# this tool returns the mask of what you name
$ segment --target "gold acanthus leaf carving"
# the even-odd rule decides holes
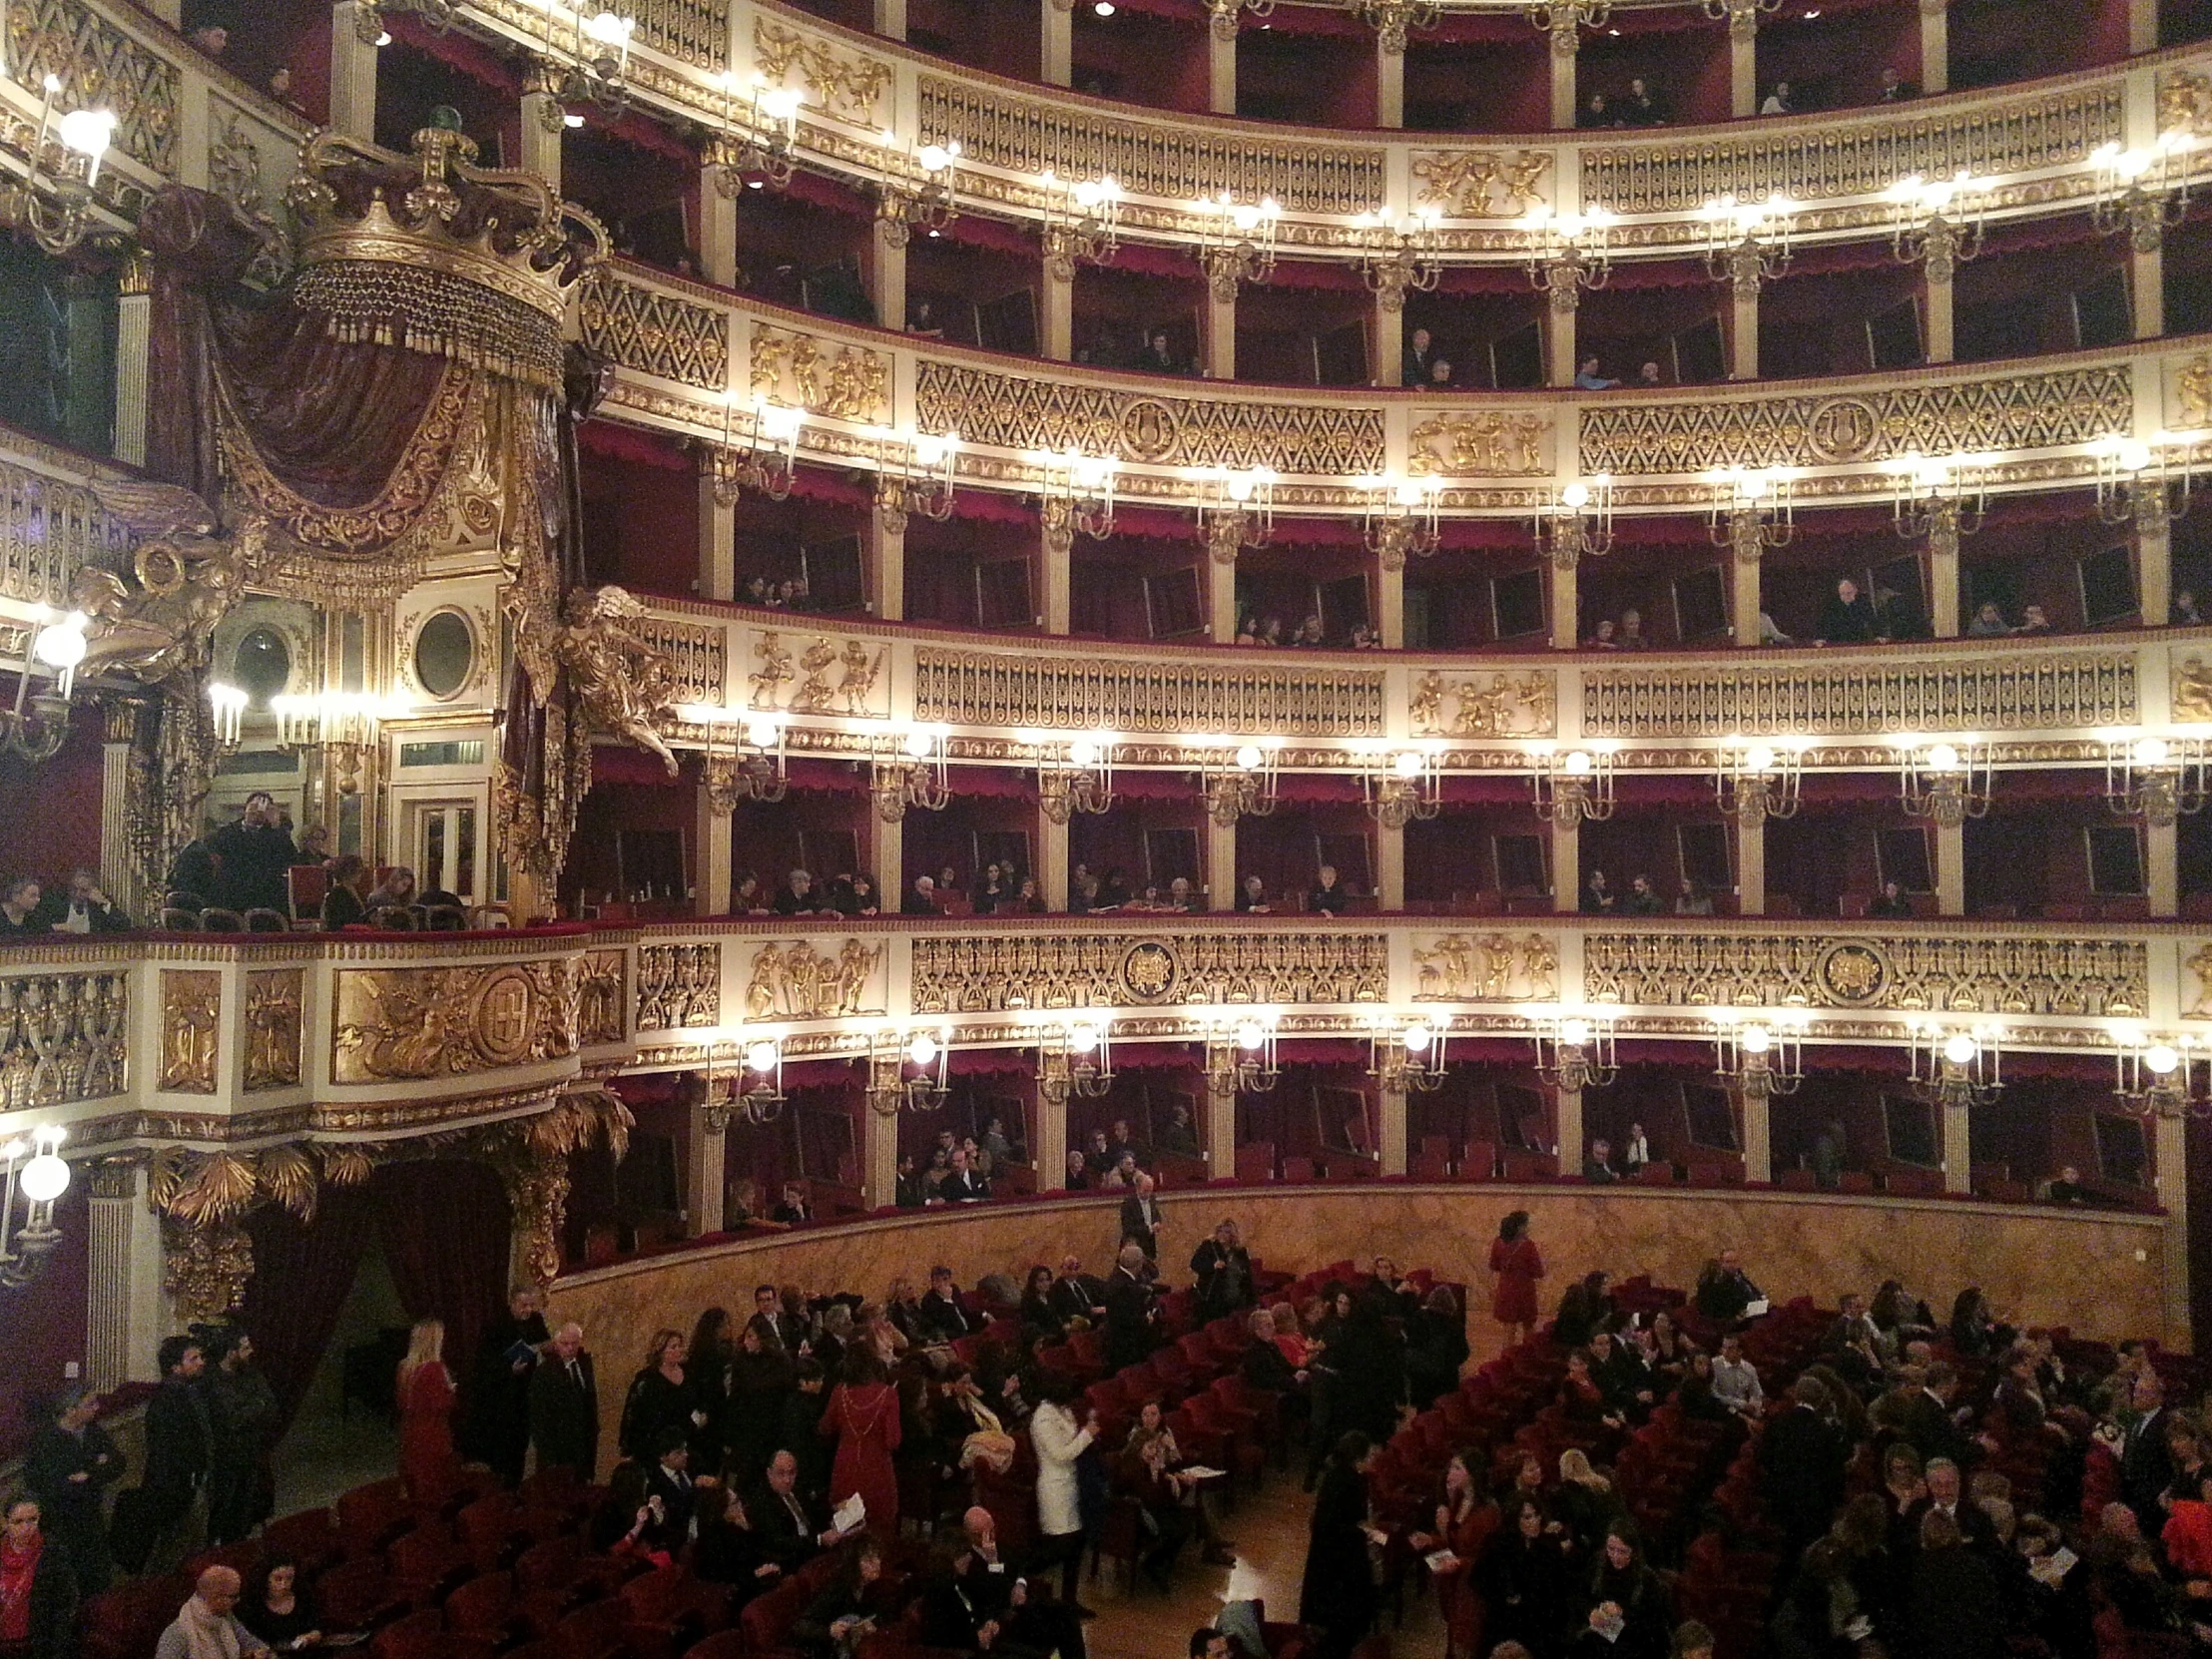
[[[826,417],[875,425],[888,419],[890,362],[878,353],[856,346],[827,346],[815,336],[777,328],[756,318],[751,331],[750,387],[754,397],[798,408]]]
[[[251,1239],[236,1221],[202,1227],[167,1219],[163,1223],[163,1286],[180,1323],[219,1322],[241,1303],[255,1268]]]
[[[1468,415],[1437,412],[1420,421],[1410,432],[1407,472],[1423,476],[1548,476],[1552,468],[1546,454],[1553,423],[1534,414],[1492,414]]]
[[[1451,933],[1437,936],[1424,947],[1416,942],[1412,952],[1419,978],[1413,1000],[1476,1001],[1551,1001],[1558,997],[1558,952],[1551,939],[1539,933],[1500,934]]]
[[[1542,199],[1542,182],[1552,165],[1552,153],[1541,150],[1416,151],[1411,162],[1411,175],[1416,182],[1415,205],[1434,208],[1445,218],[1521,218]]]
[[[533,1154],[563,1159],[603,1138],[618,1163],[626,1155],[630,1129],[635,1125],[632,1112],[617,1096],[605,1088],[589,1088],[562,1094],[548,1111],[526,1120],[521,1132]]]
[[[1442,713],[1447,683],[1442,671],[1424,671],[1414,683],[1409,700],[1410,727],[1414,734],[1470,738],[1552,734],[1556,725],[1556,695],[1551,673],[1542,669],[1511,677],[1501,671],[1489,674],[1486,686],[1481,674],[1463,677],[1448,684],[1456,708],[1448,723]]]
[[[260,1198],[257,1163],[254,1156],[226,1153],[201,1154],[173,1147],[158,1150],[151,1163],[148,1192],[151,1208],[192,1228],[221,1225],[242,1218]]]
[[[860,938],[847,938],[835,957],[817,950],[810,941],[764,944],[755,953],[745,1000],[746,1018],[758,1021],[778,1016],[804,1019],[836,1017],[883,1011],[880,995],[868,1007],[869,995],[887,950],[880,942],[871,949]]]
[[[258,1156],[258,1182],[269,1198],[302,1221],[312,1221],[315,1212],[318,1187],[317,1164],[302,1145],[285,1144],[265,1149]]]
[[[820,40],[783,27],[763,18],[756,18],[753,37],[756,69],[772,85],[780,85],[796,67],[815,101],[824,111],[861,125],[874,125],[877,105],[892,76],[890,64],[870,57],[841,55]]]

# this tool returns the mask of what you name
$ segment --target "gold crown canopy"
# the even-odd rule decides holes
[[[324,316],[333,338],[391,345],[451,358],[554,391],[561,385],[563,316],[575,285],[607,256],[607,234],[587,211],[563,202],[543,178],[525,171],[475,167],[478,148],[442,110],[414,136],[406,157],[325,129],[307,138],[287,200],[302,229],[294,300]]]

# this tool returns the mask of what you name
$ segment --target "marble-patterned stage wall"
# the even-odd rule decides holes
[[[1471,1286],[1476,1355],[1494,1352],[1486,1258],[1500,1216],[1525,1208],[1550,1274],[1542,1297],[1547,1313],[1570,1275],[1601,1265],[1620,1278],[1640,1273],[1686,1289],[1724,1244],[1738,1247],[1752,1276],[1778,1300],[1809,1294],[1828,1306],[1845,1287],[1869,1290],[1895,1275],[1943,1309],[1961,1286],[1977,1283],[2005,1316],[2105,1339],[2164,1332],[2163,1217],[1922,1200],[1836,1199],[1792,1193],[1392,1185],[1381,1187],[1238,1188],[1163,1194],[1168,1224],[1161,1249],[1177,1284],[1194,1245],[1222,1216],[1236,1217],[1252,1250],[1267,1266],[1294,1271],[1378,1253]],[[689,1329],[701,1308],[718,1303],[743,1317],[757,1283],[799,1283],[812,1292],[854,1289],[874,1301],[897,1276],[923,1287],[931,1264],[949,1265],[964,1286],[995,1270],[1014,1276],[1073,1250],[1091,1271],[1108,1271],[1118,1208],[1112,1199],[1069,1198],[965,1211],[939,1209],[790,1235],[773,1234],[567,1275],[553,1287],[549,1317],[582,1323],[597,1361],[608,1457],[625,1388],[658,1327]]]

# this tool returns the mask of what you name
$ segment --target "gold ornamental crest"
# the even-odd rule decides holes
[[[529,1058],[536,1021],[536,992],[527,969],[512,964],[488,975],[477,992],[470,1025],[471,1044],[488,1065],[498,1067],[520,1064]]]
[[[1122,453],[1139,462],[1154,463],[1166,460],[1178,445],[1181,423],[1177,411],[1165,401],[1150,397],[1136,397],[1127,402],[1120,411],[1119,425]]]
[[[1848,938],[1831,943],[1822,954],[1815,969],[1815,981],[1830,1003],[1847,1007],[1867,1007],[1879,1003],[1891,986],[1893,975],[1887,954],[1877,942]]]
[[[1169,1000],[1174,994],[1180,975],[1180,964],[1174,950],[1159,940],[1141,940],[1131,946],[1122,958],[1120,977],[1127,1000],[1141,1004],[1156,1004]]]
[[[1834,464],[1858,459],[1867,454],[1879,434],[1881,423],[1874,404],[1861,396],[1839,396],[1822,399],[1811,411],[1808,436],[1812,452],[1821,463]]]

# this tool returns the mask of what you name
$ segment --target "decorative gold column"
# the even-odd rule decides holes
[[[1765,812],[1739,811],[1735,819],[1739,912],[1746,916],[1765,915],[1767,907],[1765,872]]]
[[[1237,53],[1238,21],[1241,5],[1232,0],[1226,5],[1219,0],[1209,0],[1210,17],[1208,35],[1209,81],[1209,109],[1212,114],[1235,116],[1237,101]]]
[[[1237,824],[1233,817],[1226,825],[1210,815],[1206,830],[1204,874],[1208,890],[1208,908],[1215,911],[1230,911],[1235,908],[1239,888],[1240,874],[1237,867]]]
[[[869,610],[878,621],[903,620],[905,536],[909,520],[905,509],[878,504],[865,526],[866,575],[869,586]]]
[[[1036,871],[1040,892],[1047,906],[1054,912],[1066,911],[1069,902],[1071,843],[1069,819],[1055,817],[1052,812],[1040,807],[1037,826],[1038,841]]]
[[[728,505],[718,499],[713,475],[704,472],[698,480],[699,567],[700,595],[705,599],[727,602],[736,597],[735,542],[735,501]]]
[[[902,41],[906,40],[908,25],[908,0],[873,0],[873,32],[888,39]]]
[[[1040,8],[1041,34],[1040,78],[1045,84],[1064,88],[1072,84],[1072,0],[1038,0]]]
[[[1550,287],[1544,325],[1548,384],[1553,387],[1567,387],[1573,384],[1578,367],[1576,329],[1579,294],[1579,285],[1571,281]]]
[[[1224,1089],[1215,1087],[1209,1079],[1204,1106],[1203,1142],[1210,1180],[1232,1179],[1236,1173],[1236,1110],[1238,1095],[1234,1086]]]
[[[1401,28],[1393,46],[1391,34],[1386,29],[1378,33],[1377,48],[1377,127],[1382,129],[1401,129],[1404,121],[1405,45]]]
[[[148,1199],[146,1165],[133,1157],[99,1162],[90,1172],[88,1210],[88,1286],[86,1344],[86,1384],[104,1393],[127,1382],[158,1381],[157,1349],[166,1332],[163,1301],[164,1262],[161,1221]]]
[[[870,1210],[895,1205],[899,1133],[899,1113],[896,1103],[903,1095],[895,1088],[900,1067],[895,1060],[884,1069],[890,1074],[881,1080],[892,1087],[870,1090],[863,1125],[861,1162],[863,1201]],[[870,1058],[871,1070],[879,1063]]]
[[[1952,1194],[1967,1194],[1971,1191],[1970,1108],[1962,1103],[1945,1103],[1938,1108],[1941,1116],[1943,1191]]]
[[[1747,1079],[1741,1082],[1736,1092],[1741,1106],[1742,1142],[1746,1182],[1754,1184],[1770,1184],[1773,1178],[1771,1142],[1771,1107],[1770,1090],[1763,1079],[1756,1082]]]
[[[702,918],[729,915],[733,881],[733,799],[711,781],[695,790],[695,834],[697,848],[693,898],[694,914]]]
[[[337,0],[332,9],[329,103],[329,126],[339,134],[372,144],[375,136],[377,41],[383,29],[376,7],[367,0]]]
[[[1740,510],[1730,513],[1732,635],[1738,648],[1757,648],[1761,645],[1762,585],[1762,560],[1765,547],[1762,518],[1756,510]]]
[[[125,263],[119,285],[114,388],[114,453],[117,459],[138,467],[145,464],[150,330],[150,272],[144,256],[133,255]]]
[[[1383,649],[1402,649],[1404,644],[1404,587],[1403,562],[1401,558],[1393,562],[1385,560],[1380,564],[1375,581],[1376,605],[1375,624],[1379,631]]]
[[[726,193],[721,184],[729,176],[724,169],[710,164],[702,167],[698,189],[701,217],[701,275],[707,282],[734,288],[738,275],[738,205],[735,190]]]
[[[1039,550],[1039,582],[1042,622],[1045,633],[1064,636],[1069,632],[1072,576],[1072,550],[1076,534],[1070,506],[1063,498],[1050,498],[1044,503]]]
[[[1758,7],[1755,0],[1727,0],[1727,16],[1729,28],[1731,80],[1731,116],[1736,119],[1750,118],[1758,113],[1756,42]]]
[[[911,232],[905,221],[877,214],[874,237],[868,241],[863,274],[868,296],[874,304],[877,324],[896,333],[905,327],[907,276],[907,255]]]
[[[1933,502],[1929,547],[1930,611],[1934,638],[1954,639],[1960,635],[1960,595],[1958,502],[1952,497]]]
[[[1572,913],[1578,910],[1581,883],[1579,869],[1579,818],[1554,820],[1551,825],[1551,847],[1555,913]]]
[[[2133,337],[2137,339],[2157,338],[2164,333],[2162,234],[2147,249],[2138,242],[2131,250],[2129,269],[2130,302]]]
[[[1951,362],[1954,354],[1954,264],[1948,255],[1939,256],[1932,251],[1925,268],[1924,294],[1926,325],[1926,361],[1932,365]]]
[[[1934,95],[1946,91],[1948,85],[1947,0],[1920,0],[1921,87],[1924,95]]]
[[[1239,278],[1230,262],[1235,256],[1224,251],[1227,257],[1208,260],[1208,302],[1203,321],[1202,353],[1207,376],[1219,380],[1234,380],[1236,376],[1236,333]]]
[[[140,704],[130,700],[119,700],[100,707],[104,726],[100,852],[100,883],[112,901],[133,916],[154,907],[146,903],[131,831],[130,798],[132,789],[134,744],[140,717]]]
[[[1550,613],[1551,647],[1560,650],[1572,650],[1578,643],[1578,595],[1577,562],[1570,548],[1566,554],[1555,555],[1549,571],[1548,598]]]
[[[1736,380],[1758,379],[1760,370],[1759,331],[1759,299],[1764,274],[1762,268],[1764,249],[1748,237],[1728,252],[1728,274],[1731,296],[1728,336],[1730,352],[1730,378]]]
[[[1075,263],[1070,254],[1048,250],[1043,263],[1043,355],[1051,360],[1068,361],[1072,359],[1072,315]]]
[[[1221,538],[1212,538],[1208,560],[1209,638],[1215,645],[1229,645],[1235,642],[1238,618],[1236,592],[1236,563],[1239,546],[1232,538],[1225,547]]]
[[[2165,1215],[2162,1237],[2162,1269],[2167,1323],[2166,1344],[2185,1351],[2191,1347],[2188,1187],[2186,1166],[2189,1122],[2186,1116],[2161,1111],[2154,1120],[2154,1179],[2156,1198]]]
[[[1065,1088],[1048,1089],[1036,1080],[1029,1080],[1023,1088],[1031,1124],[1031,1155],[1039,1191],[1066,1191],[1066,1163],[1069,1146]]]
[[[1577,68],[1580,6],[1575,4],[1555,4],[1549,29],[1550,97],[1551,128],[1562,131],[1571,130],[1576,126],[1578,109]]]
[[[2128,11],[2129,37],[2129,55],[2134,56],[2156,51],[2160,44],[2158,0],[2129,0]]]
[[[525,91],[521,100],[520,147],[523,168],[545,179],[557,196],[562,191],[562,167],[566,120],[562,104],[547,89],[535,88]]]
[[[1385,287],[1377,293],[1372,318],[1374,345],[1374,382],[1379,386],[1398,386],[1402,384],[1404,342],[1403,299],[1402,290]]]
[[[2139,607],[2143,627],[2162,627],[2168,625],[2171,596],[2171,521],[2163,488],[2138,488],[2134,491],[2135,513],[2134,519]]]
[[[884,914],[895,913],[905,897],[906,887],[903,876],[903,818],[886,819],[877,803],[872,803],[866,817],[863,855],[868,859]]]
[[[1583,1102],[1581,1090],[1553,1089],[1557,1165],[1559,1175],[1580,1178],[1584,1156]]]
[[[1379,1139],[1380,1173],[1382,1177],[1403,1176],[1407,1173],[1409,1135],[1407,1093],[1403,1088],[1393,1088],[1384,1083],[1379,1090],[1380,1135]]]
[[[1402,824],[1378,823],[1376,830],[1376,862],[1377,896],[1380,908],[1386,912],[1403,911],[1405,899],[1404,830]]]
[[[1938,816],[1936,826],[1937,912],[1944,917],[1963,916],[1965,887],[1963,863],[1963,818],[1954,814]]]
[[[732,1111],[729,1100],[711,1091],[705,1075],[694,1073],[687,1075],[686,1168],[686,1207],[693,1237],[722,1232],[725,1220],[727,1131]]]
[[[2145,824],[2145,868],[2149,913],[2155,919],[2172,919],[2178,915],[2178,836],[2176,820],[2169,818],[2151,817]]]

